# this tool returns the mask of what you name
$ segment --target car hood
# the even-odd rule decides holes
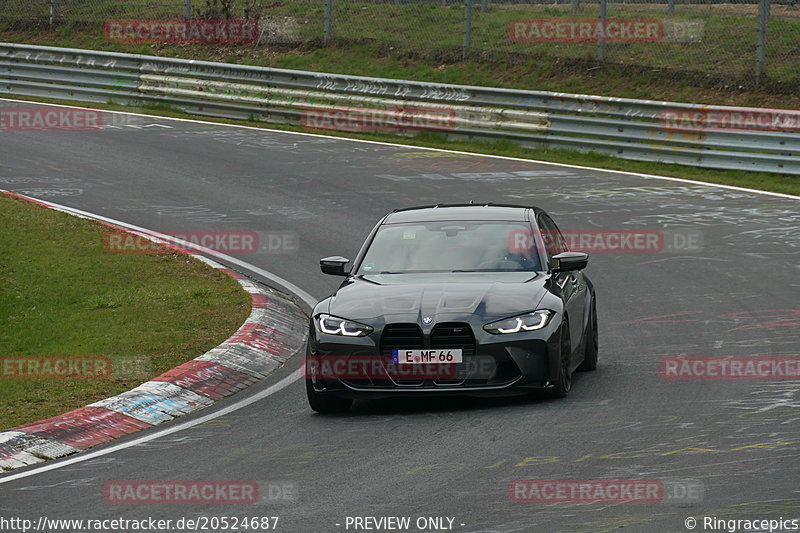
[[[490,320],[511,316],[535,309],[545,294],[545,283],[549,278],[541,273],[531,272],[493,272],[489,273],[419,274],[397,274],[371,275],[349,278],[328,301],[328,310],[330,314],[344,318],[371,323],[383,316],[387,317],[386,321],[420,323],[421,317],[432,317],[436,323],[447,320],[465,320],[468,316]]]

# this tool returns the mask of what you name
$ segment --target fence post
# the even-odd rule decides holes
[[[191,19],[191,15],[192,5],[191,0],[185,0],[184,3],[184,19],[189,20],[187,19]]]
[[[488,9],[489,0],[481,0],[481,12],[486,12]]]
[[[331,37],[332,25],[332,0],[325,0],[324,27],[324,43],[326,46]]]
[[[50,9],[50,14],[49,23],[51,27],[57,19],[58,17],[58,9],[57,0],[51,0]]]
[[[764,73],[765,69],[766,28],[767,19],[769,18],[770,6],[770,0],[759,0],[758,20],[757,43],[757,50],[756,73],[755,82],[757,87],[759,86],[761,77]]]
[[[470,46],[471,38],[472,5],[472,0],[465,0],[465,10],[464,33],[463,46],[462,59],[466,61],[467,51]]]
[[[599,19],[598,23],[601,25],[603,30],[598,39],[598,61],[605,61],[606,49],[606,43],[605,36],[606,26],[607,4],[607,0],[600,0],[599,5]]]
[[[668,0],[668,15],[670,15],[670,16],[674,14],[675,2],[675,0]]]
[[[580,4],[580,0],[572,0],[572,13],[575,14],[578,12]]]

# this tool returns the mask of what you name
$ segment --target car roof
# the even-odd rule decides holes
[[[488,204],[441,204],[421,206],[393,210],[384,220],[384,224],[416,222],[445,221],[449,220],[458,221],[527,221],[527,210],[531,209],[537,212],[541,210],[535,207],[506,204]]]

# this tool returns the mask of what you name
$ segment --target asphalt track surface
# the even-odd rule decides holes
[[[451,517],[454,531],[512,532],[687,531],[684,520],[691,516],[700,520],[694,531],[705,531],[703,516],[727,520],[800,518],[800,381],[666,380],[659,372],[661,358],[672,356],[797,356],[800,352],[800,204],[794,199],[710,186],[591,170],[157,118],[105,114],[107,126],[95,132],[0,132],[0,187],[156,230],[246,230],[296,233],[299,245],[295,252],[262,252],[236,257],[291,281],[320,299],[333,291],[338,280],[319,273],[318,258],[337,253],[352,258],[372,225],[392,208],[439,202],[489,201],[535,204],[548,210],[563,229],[587,230],[654,229],[669,232],[662,251],[646,253],[593,253],[587,272],[597,287],[601,362],[597,372],[576,374],[568,399],[417,400],[357,402],[351,413],[334,416],[315,415],[307,405],[302,378],[261,400],[200,425],[67,466],[0,483],[0,517],[78,519],[279,516],[278,531],[356,531],[346,517],[410,516],[413,532],[417,517]],[[516,479],[609,479],[613,478],[701,484],[702,491],[675,503],[515,503],[509,499],[509,484]],[[103,485],[114,480],[215,480],[256,480],[297,489],[294,497],[267,498],[250,505],[110,504],[104,498]],[[256,394],[297,370],[301,361],[295,356],[281,370],[236,398]],[[682,248],[685,235],[700,235],[703,244]]]

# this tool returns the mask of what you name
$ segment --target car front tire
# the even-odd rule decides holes
[[[598,339],[597,316],[595,298],[593,294],[589,320],[589,327],[586,338],[586,346],[584,360],[577,370],[584,371],[591,371],[596,370],[598,362]]]
[[[567,321],[564,321],[561,326],[560,350],[557,373],[553,389],[551,391],[551,396],[555,398],[563,398],[567,396],[571,388],[571,370],[570,365],[571,357],[571,345],[569,335],[569,325]]]
[[[342,398],[326,394],[322,394],[314,390],[311,378],[306,376],[306,388],[308,401],[311,408],[318,413],[329,414],[340,413],[348,411],[354,400],[347,398]]]

